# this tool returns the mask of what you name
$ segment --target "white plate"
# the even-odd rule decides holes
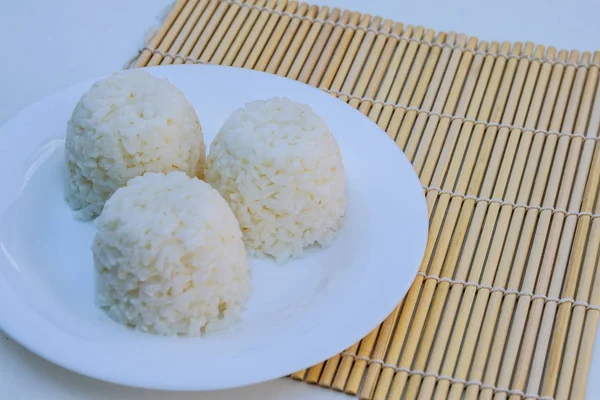
[[[7,334],[32,351],[57,364],[90,377],[126,385],[169,390],[211,390],[246,385],[281,377],[325,360],[360,340],[388,316],[409,289],[424,254],[428,224],[426,205],[420,183],[410,163],[394,143],[377,125],[348,105],[319,90],[288,79],[244,69],[209,66],[168,66],[148,69],[156,76],[165,76],[184,92],[198,112],[208,145],[224,121],[232,111],[249,101],[282,95],[311,105],[326,121],[339,142],[346,170],[348,205],[346,225],[330,249],[312,248],[303,258],[278,266],[272,261],[252,261],[253,294],[242,320],[228,331],[217,332],[202,338],[169,338],[136,332],[116,323],[94,306],[91,243],[94,232],[92,223],[77,221],[63,199],[63,150],[66,122],[79,98],[94,82],[85,82],[40,101],[17,115],[0,129],[0,311],[0,325]]]

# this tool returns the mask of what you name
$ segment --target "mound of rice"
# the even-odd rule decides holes
[[[68,169],[65,198],[80,219],[88,220],[100,214],[106,200],[129,180],[146,172],[158,172],[183,171],[189,176],[203,177],[205,158],[205,150],[202,128],[194,109],[181,91],[165,79],[157,78],[143,71],[134,70],[117,73],[95,83],[77,104],[67,125],[65,157]]]
[[[199,336],[206,331],[225,328],[238,320],[251,291],[248,261],[238,222],[224,199],[209,184],[178,171],[167,174],[150,173],[131,179],[125,187],[118,189],[106,203],[101,215],[94,221],[97,229],[92,248],[96,278],[96,304],[105,309],[110,317],[120,323],[132,326],[138,330],[163,335]]]
[[[275,98],[264,101],[255,101],[234,112],[224,124],[213,142],[207,159],[206,180],[218,190],[228,202],[240,224],[246,246],[250,253],[260,255],[267,254],[275,257],[278,263],[282,263],[290,257],[300,257],[305,247],[317,243],[324,247],[329,245],[343,225],[346,208],[345,177],[341,154],[337,143],[323,119],[312,111],[311,107],[283,98]]]

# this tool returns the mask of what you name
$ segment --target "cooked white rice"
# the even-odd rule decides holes
[[[213,142],[207,159],[206,180],[216,188],[228,202],[239,221],[247,249],[252,253],[260,255],[266,254],[274,256],[280,264],[291,256],[300,258],[305,247],[315,243],[325,246],[330,244],[343,224],[346,208],[345,175],[339,146],[322,118],[313,112],[309,106],[292,101],[286,98],[274,98],[266,101],[255,101],[234,112],[224,124]]]
[[[105,308],[112,319],[134,327],[138,330],[163,335],[199,336],[205,331],[227,327],[238,319],[249,296],[251,288],[248,262],[238,222],[226,202],[217,191],[201,180],[188,178],[183,172],[172,172],[166,175],[159,173],[150,173],[131,179],[125,187],[118,189],[106,203],[101,215],[94,221],[97,229],[92,248],[96,275],[96,299],[99,306]]]
[[[65,197],[71,208],[77,211],[77,216],[85,220],[93,218],[100,213],[105,202],[118,188],[126,184],[128,180],[145,172],[168,172],[178,170],[185,172],[189,176],[203,177],[205,158],[205,149],[202,129],[195,111],[182,92],[165,79],[161,79],[139,70],[117,73],[95,83],[77,104],[67,125],[66,142],[66,161],[68,169]]]

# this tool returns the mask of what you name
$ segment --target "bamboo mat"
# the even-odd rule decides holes
[[[395,311],[363,340],[325,362],[294,374],[293,378],[370,399],[521,399],[583,399],[600,309],[599,247],[600,243],[600,154],[599,135],[600,119],[599,52],[591,54],[520,43],[486,42],[460,34],[439,32],[363,14],[283,0],[177,0],[167,18],[130,67],[165,64],[214,63],[271,72],[318,87],[370,116],[404,150],[421,178],[429,208],[430,233],[424,261],[408,294]]]

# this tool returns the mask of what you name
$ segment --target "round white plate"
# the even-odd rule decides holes
[[[88,376],[124,385],[173,390],[212,390],[246,385],[281,377],[323,361],[358,341],[387,317],[409,289],[423,257],[428,228],[427,209],[421,185],[408,159],[379,127],[352,107],[315,88],[273,75],[236,68],[186,65],[149,68],[153,75],[165,77],[185,92],[199,115],[208,145],[231,112],[250,101],[281,95],[308,104],[325,119],[339,143],[346,170],[348,205],[346,224],[331,248],[311,248],[304,257],[279,266],[270,260],[252,260],[253,294],[241,321],[232,328],[199,338],[162,337],[138,332],[114,322],[94,305],[92,256],[90,248],[94,232],[93,223],[77,221],[63,198],[64,173],[63,151],[66,123],[78,99],[94,82],[82,83],[45,99],[26,109],[0,128],[0,327],[12,338],[39,355],[59,365]]]

